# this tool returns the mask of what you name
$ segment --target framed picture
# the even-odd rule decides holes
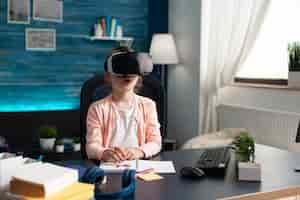
[[[33,0],[33,19],[36,20],[44,21],[61,22],[59,23],[63,22],[63,0]]]
[[[27,28],[26,31],[25,38],[26,36],[25,42],[26,40],[26,50],[33,51],[55,51],[56,49],[56,30],[54,29],[43,29]]]
[[[30,0],[7,0],[7,21],[8,23],[21,24],[29,24],[30,22]]]

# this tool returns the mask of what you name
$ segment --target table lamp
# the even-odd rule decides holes
[[[161,80],[166,96],[165,102],[167,102],[167,70],[166,66],[169,65],[174,64],[178,64],[178,59],[176,47],[174,39],[172,34],[168,33],[165,33],[161,34],[154,34],[152,38],[150,49],[150,53],[154,65],[158,65],[161,67],[159,68]],[[163,105],[165,106],[165,112],[164,117],[163,115],[165,125],[163,131],[166,137],[167,117],[167,105]]]
[[[150,49],[150,54],[152,58],[154,64],[166,65],[171,64],[178,64],[178,59],[177,52],[174,39],[172,35],[167,33],[165,34],[155,34],[153,35],[151,44]]]

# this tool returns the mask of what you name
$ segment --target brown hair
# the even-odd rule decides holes
[[[106,57],[104,65],[104,70],[107,71],[107,61],[109,57],[116,53],[122,52],[120,53],[126,53],[133,52],[134,50],[126,46],[119,46],[121,47],[117,47],[111,50],[107,57]]]

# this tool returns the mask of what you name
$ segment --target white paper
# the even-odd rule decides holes
[[[136,166],[136,160],[132,160],[130,161],[124,161],[120,163],[117,164],[113,163],[103,163],[99,166],[106,172],[111,173],[119,173],[126,169],[133,169],[139,172],[152,168],[153,168],[155,173],[166,174],[172,174],[176,173],[174,166],[172,161],[160,161],[142,160],[138,160],[138,166]]]

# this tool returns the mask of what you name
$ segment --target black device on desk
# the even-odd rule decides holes
[[[220,174],[218,173],[224,174],[227,167],[228,163],[230,159],[230,147],[220,147],[222,148],[206,149],[204,150],[196,164],[196,167],[201,169],[207,174]]]
[[[205,174],[202,170],[196,167],[187,166],[182,168],[181,167],[180,173],[183,178],[195,179],[199,179],[203,177]]]

